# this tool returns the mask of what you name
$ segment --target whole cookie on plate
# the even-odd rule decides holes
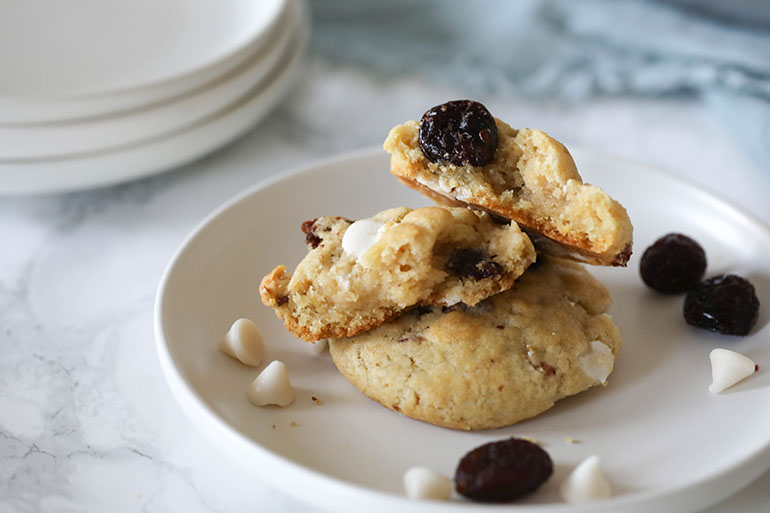
[[[608,291],[579,264],[553,261],[541,256],[538,263],[525,272],[510,290],[494,296],[473,307],[417,308],[371,331],[352,338],[330,341],[330,352],[339,371],[360,391],[385,406],[413,418],[449,428],[471,430],[504,427],[534,416],[550,408],[558,400],[606,382],[622,344],[618,329],[606,312],[611,302]]]
[[[420,122],[409,121],[392,129],[384,144],[384,149],[391,154],[391,172],[405,184],[418,190],[441,204],[472,206],[515,221],[529,234],[538,250],[553,255],[593,264],[624,266],[630,257],[632,249],[632,226],[625,209],[598,187],[583,183],[571,156],[565,147],[542,131],[524,128],[517,130],[492,116],[482,104],[467,100],[458,100],[434,107],[426,112]]]
[[[302,224],[310,251],[298,265],[292,277],[284,266],[278,266],[261,281],[260,294],[264,304],[273,308],[290,332],[307,341],[352,336],[377,326],[413,305],[453,305],[460,302],[473,305],[492,295],[508,289],[535,259],[535,252],[531,242],[515,223],[499,224],[486,215],[463,208],[429,207],[412,210],[402,207],[381,212],[371,218],[355,222],[341,217],[322,217]]]

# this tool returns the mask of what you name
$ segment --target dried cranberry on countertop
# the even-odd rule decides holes
[[[474,166],[484,166],[492,161],[498,146],[498,133],[495,121],[485,106],[478,102],[467,100],[455,100],[433,107],[423,114],[420,124],[418,143],[424,155],[430,162],[448,162],[459,166],[468,163]]]
[[[652,245],[645,250],[640,262],[640,273],[643,280],[649,287],[659,292],[670,294],[684,293],[700,281],[706,269],[706,256],[702,247],[694,240],[682,234],[670,233],[660,238]]]
[[[748,334],[757,321],[759,312],[759,301],[756,295],[754,286],[747,280],[739,276],[731,275],[719,275],[703,281],[696,285],[687,295],[685,299],[683,315],[688,324],[718,333],[744,336]]]
[[[553,470],[553,464],[549,454],[537,445],[523,439],[511,438],[511,439],[485,444],[466,454],[459,463],[455,473],[455,486],[458,493],[476,501],[485,502],[507,502],[532,492],[549,478]]]

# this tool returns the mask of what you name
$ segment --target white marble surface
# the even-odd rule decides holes
[[[59,196],[0,199],[0,450],[0,512],[161,512],[313,511],[309,507],[256,481],[229,461],[189,423],[175,403],[163,379],[155,353],[151,316],[155,290],[165,265],[186,234],[214,207],[252,183],[285,169],[349,149],[380,144],[392,124],[417,116],[429,105],[465,95],[460,91],[404,79],[383,84],[355,69],[337,68],[312,59],[300,85],[276,112],[242,139],[204,160],[163,175],[122,186]],[[543,128],[557,138],[666,168],[738,204],[770,224],[770,176],[744,155],[735,140],[697,103],[678,100],[608,99],[569,107],[497,97],[481,98],[493,112],[517,125]],[[741,493],[712,508],[708,512],[760,513],[770,505],[770,472]]]

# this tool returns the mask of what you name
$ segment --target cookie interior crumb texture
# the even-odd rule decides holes
[[[384,144],[384,149],[391,154],[391,171],[405,184],[418,190],[441,204],[473,206],[516,221],[529,233],[538,249],[549,254],[594,264],[624,266],[630,257],[632,249],[632,226],[625,209],[597,186],[584,184],[567,149],[560,143],[541,131],[530,129],[515,129],[496,118],[499,137],[499,145],[492,162],[482,167],[428,161],[418,144],[419,122],[409,121],[392,129]]]
[[[591,351],[591,342],[599,340],[611,349],[614,358],[623,344],[618,329],[606,312],[612,301],[607,290],[579,264],[553,261],[545,257],[519,278],[514,287],[472,307],[438,308],[422,311],[411,311],[371,331],[352,338],[330,341],[330,351],[336,367],[359,390],[388,408],[417,419],[455,429],[471,430],[504,427],[534,416],[548,409],[559,399],[581,392],[600,383],[582,370],[579,359]]]
[[[354,222],[341,217],[321,217],[303,225],[310,250],[291,275],[284,266],[278,266],[261,281],[260,294],[264,304],[273,308],[290,332],[307,341],[351,336],[370,329],[416,305],[438,305],[451,306],[460,302],[473,305],[512,286],[514,282],[535,259],[535,251],[530,239],[514,224],[499,224],[488,215],[463,208],[427,207],[413,210],[402,207],[381,212],[369,220],[380,223],[383,227],[377,239],[360,255],[350,254],[343,247],[344,234]]]

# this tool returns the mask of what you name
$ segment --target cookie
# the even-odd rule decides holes
[[[438,307],[414,309],[371,331],[351,338],[330,341],[330,352],[339,371],[358,389],[384,406],[413,418],[449,428],[467,430],[490,429],[511,425],[547,410],[558,400],[606,382],[622,344],[618,329],[606,312],[611,302],[609,292],[581,266],[572,262],[555,262],[542,255],[535,264],[520,277],[512,288],[472,307]]]
[[[420,145],[421,123],[409,121],[392,129],[384,144],[385,150],[391,154],[391,171],[399,180],[443,205],[460,205],[478,208],[515,221],[529,234],[538,250],[551,255],[597,265],[625,266],[632,252],[632,226],[625,209],[598,187],[583,183],[571,156],[565,147],[542,131],[530,129],[515,129],[495,118],[495,138],[488,137],[497,147],[489,162],[481,166],[474,166],[468,161],[458,164],[436,158],[429,151],[430,160]]]
[[[377,326],[414,305],[453,305],[459,303],[474,305],[488,297],[508,289],[535,259],[534,246],[515,223],[499,224],[487,215],[464,208],[430,207],[415,209],[401,207],[381,212],[371,218],[356,222],[340,217],[322,217],[305,223],[303,227],[310,250],[291,276],[284,266],[278,266],[261,281],[260,294],[264,304],[271,307],[285,322],[286,329],[306,341],[353,336]]]

